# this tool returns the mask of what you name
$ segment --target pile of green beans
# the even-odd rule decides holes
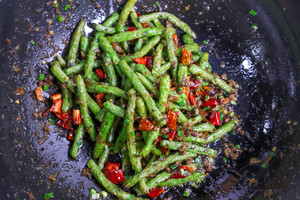
[[[207,112],[222,112],[226,109],[231,110],[230,104],[219,105],[208,109],[202,107],[201,102],[209,100],[214,93],[208,93],[204,96],[199,95],[207,84],[219,93],[217,98],[222,95],[227,97],[231,94],[236,94],[237,90],[232,84],[216,75],[211,73],[211,66],[208,61],[210,54],[201,51],[198,45],[194,41],[196,35],[188,25],[172,14],[163,12],[152,13],[138,17],[134,8],[135,0],[128,0],[120,15],[116,11],[103,24],[95,24],[95,36],[84,36],[83,31],[86,24],[85,19],[80,21],[72,35],[69,51],[66,57],[56,55],[57,61],[51,62],[51,71],[61,85],[63,97],[62,112],[67,112],[74,107],[80,109],[83,123],[76,127],[75,136],[70,154],[75,160],[78,156],[86,133],[95,144],[91,159],[87,163],[94,177],[107,191],[121,199],[143,199],[135,195],[146,196],[154,187],[161,188],[181,185],[191,182],[201,182],[206,176],[199,170],[205,168],[204,162],[196,162],[196,158],[202,160],[216,158],[218,154],[217,150],[209,148],[209,144],[219,139],[234,129],[239,122],[237,116],[231,116],[231,120],[225,122],[220,118],[221,124],[215,125],[210,121],[210,117]],[[104,172],[110,154],[119,154],[122,159],[121,168],[126,178],[124,182],[117,185],[109,181]],[[177,172],[184,165],[196,166],[189,176],[181,178],[172,178],[173,174]],[[174,38],[176,31],[175,26],[186,32],[181,38],[183,44],[179,45]],[[179,117],[175,119],[176,130],[171,130],[169,114],[173,112]],[[186,64],[182,59],[186,51],[190,52],[190,64]],[[146,119],[151,125],[149,130],[144,130],[140,122]],[[104,94],[103,102],[99,103],[93,96],[99,93]],[[136,58],[145,59],[153,59],[152,65],[148,63],[139,63]],[[133,187],[137,194],[131,194],[121,189],[122,187],[129,188]],[[203,84],[191,89],[194,79]],[[105,74],[102,78],[95,72],[100,69]],[[135,31],[126,31],[128,26],[134,25]],[[177,131],[173,139],[169,134],[173,131]],[[193,104],[191,93],[196,96]],[[194,110],[202,110],[201,114],[197,114]]]

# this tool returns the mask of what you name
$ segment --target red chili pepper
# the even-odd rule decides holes
[[[220,125],[220,113],[216,112],[212,114],[209,119],[211,121],[209,122],[215,125],[218,126]]]
[[[189,92],[189,87],[187,87],[183,86],[182,89],[183,92],[186,96],[186,100],[188,100]]]
[[[57,114],[61,113],[62,101],[62,99],[60,99],[55,101],[54,101],[52,106],[49,110],[49,111],[55,113],[59,113]]]
[[[199,62],[194,62],[193,64],[197,65],[198,66],[199,66]]]
[[[181,60],[181,63],[187,66],[190,65],[192,56],[192,53],[184,48],[183,49]]]
[[[99,104],[101,108],[103,107],[104,97],[104,93],[99,93],[95,95],[94,95],[98,104]]]
[[[196,106],[196,100],[192,92],[190,92],[188,97],[191,104],[195,106]]]
[[[58,125],[68,130],[70,127],[70,122],[61,120],[60,119],[57,123]]]
[[[147,57],[146,66],[149,71],[152,71],[153,67],[153,56],[147,56],[146,59]]]
[[[144,58],[133,58],[134,61],[138,64],[142,64],[146,66],[147,62],[147,57],[142,57]]]
[[[171,130],[168,134],[169,141],[172,141],[175,137],[177,133],[177,131],[173,130]]]
[[[66,121],[70,121],[71,123],[71,111],[69,110],[65,113],[55,113],[56,116],[61,120]]]
[[[42,95],[42,90],[41,86],[39,86],[34,90],[36,91],[34,91],[38,101],[40,101],[44,102],[44,99]]]
[[[148,131],[152,130],[154,126],[153,123],[145,118],[143,118],[140,122],[138,128],[138,130],[143,131]]]
[[[53,94],[50,98],[53,102],[62,98],[62,94],[60,93],[55,93],[57,94]]]
[[[177,112],[170,110],[168,112],[167,121],[167,125],[170,129],[175,130],[176,128],[177,120],[178,116],[178,112]]]
[[[146,28],[151,26],[147,23],[142,23],[143,28]]]
[[[103,70],[99,69],[95,69],[97,70],[95,71],[97,75],[100,79],[103,79],[104,78],[104,74]]]
[[[82,122],[80,109],[73,109],[73,124],[78,125],[80,125]]]
[[[71,129],[70,130],[68,136],[68,140],[74,140],[74,136],[73,132],[74,132],[73,128]]]
[[[106,169],[109,171],[119,170],[121,164],[119,163],[112,162],[108,161],[106,165]]]
[[[107,171],[104,171],[104,173],[105,175],[108,180],[115,184],[117,184],[121,182],[125,181],[125,179],[124,175],[121,168],[120,170],[119,170],[109,171],[105,170]]]
[[[200,85],[201,87],[201,83],[197,81],[194,81],[194,85],[189,87],[191,88],[189,89],[195,89],[199,87]]]
[[[178,48],[180,44],[179,43],[178,37],[177,34],[173,34],[172,36],[173,40],[174,41],[177,48]]]
[[[204,101],[202,104],[204,108],[209,106],[211,109],[216,107],[216,106],[218,103],[219,102],[215,99],[211,99],[207,101]]]
[[[190,176],[191,172],[190,172],[189,168],[188,168],[184,165],[180,167],[181,168],[177,170],[170,178],[170,179],[179,178],[184,178]],[[185,170],[184,171],[183,175],[181,172],[182,171],[181,169]]]
[[[157,197],[166,190],[163,190],[165,189],[154,187],[156,188],[151,189],[148,194],[148,196],[149,196],[153,199]]]
[[[136,12],[137,16],[140,17],[142,15],[138,12]]]
[[[166,157],[167,155],[167,148],[163,147],[160,145],[160,141],[164,139],[160,137],[158,137],[158,141],[159,141],[157,144],[157,145],[161,150]]]
[[[129,26],[128,31],[133,31],[137,29],[134,27],[130,27]]]

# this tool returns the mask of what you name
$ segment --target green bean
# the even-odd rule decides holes
[[[188,71],[187,67],[181,64],[179,64],[178,71],[178,84],[180,85],[184,85],[184,84],[187,79],[187,71]]]
[[[103,22],[103,26],[108,27],[112,26],[113,24],[119,20],[119,16],[118,12],[113,12],[115,13],[112,13],[110,17],[106,19],[104,23]]]
[[[60,55],[56,55],[57,60],[59,63],[61,67],[65,68],[66,66],[66,62]]]
[[[160,43],[157,46],[156,50],[156,54],[153,61],[153,65],[152,74],[156,76],[156,78],[159,74],[161,66],[162,55],[163,45],[164,44]]]
[[[128,62],[131,62],[133,58],[140,58],[144,56],[157,44],[158,44],[161,38],[161,37],[157,35],[157,36],[154,37],[146,44],[141,49],[130,56],[126,56],[122,58],[124,60]]]
[[[204,131],[208,132],[212,132],[215,128],[216,127],[212,124],[206,123],[202,123],[204,124],[200,124],[192,127],[193,130],[199,132],[204,132]]]
[[[92,42],[89,50],[87,55],[87,59],[85,67],[85,78],[87,79],[91,79],[93,68],[96,57],[96,50],[99,49],[99,44],[98,40],[99,34],[100,33],[96,34]]]
[[[137,67],[137,71],[139,72],[144,76],[150,81],[153,83],[157,80],[156,79],[154,75],[149,71],[145,65],[141,64],[137,64],[136,67]]]
[[[81,36],[80,41],[80,46],[81,58],[84,59],[85,59],[88,52],[89,42],[89,38],[86,36]]]
[[[186,44],[190,44],[194,43],[194,41],[192,37],[188,34],[184,34],[182,37],[183,42]]]
[[[112,27],[107,27],[100,24],[94,24],[96,30],[103,33],[110,34],[114,34],[116,31],[116,29]]]
[[[63,86],[61,87],[62,89],[63,98],[62,107],[62,112],[65,113],[72,107],[73,103],[72,99],[72,95],[71,91],[67,88],[65,87],[67,86]]]
[[[198,55],[192,55],[192,63],[198,62],[200,60],[200,56]]]
[[[186,137],[183,139],[187,142],[193,142],[203,144],[207,144],[212,142],[218,139],[219,139],[227,133],[231,131],[233,129],[234,125],[238,123],[238,120],[233,120],[218,128],[216,131],[209,135],[207,139],[200,138],[191,136]]]
[[[85,66],[86,62],[84,61],[80,61],[80,62],[76,64],[71,67],[64,69],[64,73],[69,76],[81,72],[85,70]],[[96,59],[94,62],[94,64],[93,69],[99,67],[99,65],[103,64],[102,63],[101,61]]]
[[[77,88],[77,93],[80,104],[81,116],[82,114],[84,126],[86,130],[89,134],[92,140],[92,141],[96,141],[96,132],[93,121],[88,111],[88,100],[87,93],[84,81],[81,76],[82,75],[77,75],[75,79]]]
[[[120,60],[117,53],[116,52],[113,48],[112,46],[106,38],[101,36],[100,38],[99,36],[99,42],[101,49],[109,54],[112,60],[115,65],[118,65]]]
[[[209,148],[205,148],[200,146],[189,143],[187,145],[186,151],[202,155],[206,155],[214,158],[215,157],[217,156],[217,151]],[[160,144],[162,146],[169,149],[178,150],[183,144],[183,142],[179,142],[164,140],[162,140]]]
[[[158,95],[158,93],[151,82],[141,74],[138,72],[134,73],[136,74],[138,78],[148,91],[152,93],[156,96]]]
[[[149,112],[152,114],[158,124],[162,126],[163,125],[166,123],[156,105],[154,100],[152,98],[149,93],[143,85],[139,80],[137,76],[128,65],[126,61],[122,60],[120,63],[120,66],[123,72],[128,78],[132,83],[134,87],[138,92],[140,96],[141,96],[145,103]]]
[[[127,125],[126,136],[127,134],[127,147],[129,155],[129,158],[133,169],[136,171],[135,169],[136,169],[138,163],[137,156],[137,152],[135,143],[135,139],[134,120],[134,116],[136,104],[136,92],[134,89],[130,89],[127,94],[129,97],[128,106],[126,112],[126,116],[125,120],[129,122]]]
[[[100,122],[102,122],[102,121],[104,117],[108,111],[106,108],[102,108],[98,114],[97,114],[95,118]]]
[[[109,85],[114,86],[116,87],[117,85],[117,78],[114,67],[109,56],[107,54],[104,58],[104,63],[105,61],[104,68],[104,69],[107,74]]]
[[[206,70],[208,68],[208,64],[209,54],[206,52],[205,51],[201,57],[200,61],[199,66],[202,70]]]
[[[108,36],[107,39],[110,43],[119,42],[128,41],[140,38],[146,37],[150,37],[154,36],[161,35],[163,34],[164,30],[163,28],[145,28],[141,29],[132,31],[122,32],[123,33],[118,33],[112,36]]]
[[[139,95],[137,98],[136,107],[138,115],[143,118],[146,117],[147,117],[147,112],[145,104],[143,100]]]
[[[125,123],[123,125],[121,132],[120,132],[118,137],[113,148],[113,152],[115,153],[119,153],[123,144],[126,142],[127,138],[127,124],[125,120]]]
[[[146,144],[143,148],[141,152],[141,155],[145,158],[151,151],[153,146],[153,142],[157,139],[159,135],[159,129],[160,131],[159,127],[158,129],[154,131],[150,131],[149,134]]]
[[[165,181],[171,177],[172,173],[164,172],[163,172],[159,174],[155,177],[150,180],[147,184],[150,189],[151,189],[155,187],[160,183]]]
[[[194,125],[202,121],[202,119],[203,119],[201,115],[197,115],[196,117],[189,119],[189,123],[193,125]]]
[[[142,47],[144,43],[144,39],[143,38],[139,38],[136,43],[135,46],[134,50],[135,52],[140,50]]]
[[[158,156],[162,156],[163,154],[161,150],[153,146],[151,152],[153,155]]]
[[[109,101],[106,101],[103,105],[107,110],[119,117],[124,118],[125,116],[125,110],[122,108],[114,104]]]
[[[167,43],[167,48],[169,59],[171,63],[171,64],[172,77],[175,81],[177,77],[177,67],[178,61],[175,52],[176,49],[174,41],[172,36],[173,36],[174,29],[172,27],[168,26],[166,26],[165,34],[165,38]]]
[[[188,152],[184,155],[180,155],[179,153],[172,154],[174,155],[169,155],[165,160],[153,162],[149,167],[136,174],[132,177],[129,179],[125,180],[124,185],[128,188],[132,187],[134,185],[142,179],[147,177],[148,176],[153,173],[157,173],[162,170],[167,166],[177,161],[179,161],[179,162],[187,159],[188,158],[192,158],[197,156],[197,154],[196,154]]]
[[[111,127],[107,137],[107,142],[109,143],[113,143],[113,142],[115,138],[115,134],[119,127],[120,119],[119,117],[116,117],[114,121],[112,126]]]
[[[153,22],[155,27],[160,28],[164,28],[160,21],[158,21],[160,20],[156,18],[152,20]]]
[[[181,123],[183,123],[189,120],[185,117],[185,115],[180,111],[179,107],[171,102],[168,104],[170,105],[170,109],[176,112],[178,112],[178,121]]]
[[[203,78],[207,80],[212,81],[214,80],[214,76],[210,73],[202,69],[196,65],[192,64],[191,66],[190,64],[189,70],[191,73],[202,77]]]
[[[134,25],[137,29],[143,29],[143,25],[138,21],[138,17],[136,12],[134,8],[133,8],[131,12],[130,13],[131,20]]]
[[[142,23],[149,22],[156,18],[159,18],[164,19],[169,21],[173,24],[181,29],[188,34],[193,38],[196,38],[196,35],[186,23],[180,20],[180,19],[173,15],[169,13],[163,12],[155,12],[157,13],[146,14],[148,15],[143,15],[139,17],[139,21]]]
[[[74,65],[76,60],[76,56],[78,51],[79,46],[80,38],[84,30],[86,23],[83,19],[81,19],[74,32],[72,36],[68,57],[67,62],[67,66],[70,67]]]
[[[124,90],[127,91],[128,91],[133,87],[131,81],[128,79],[127,78],[125,83]],[[125,80],[125,79],[124,78],[124,80]]]
[[[164,182],[161,182],[157,185],[160,187],[164,187],[168,186],[168,187],[172,186],[176,186],[181,185],[186,183],[195,182],[195,181],[197,182],[201,182],[205,177],[205,175],[200,172],[195,172],[189,176],[184,178],[170,179]]]
[[[179,108],[182,110],[191,111],[195,109],[195,107],[191,105],[184,105]],[[189,119],[190,123],[192,123],[190,122],[196,120],[194,119]]]
[[[162,65],[160,70],[159,75],[163,75],[163,74],[167,73],[167,72],[171,67],[171,63],[169,62],[167,63],[163,65]]]
[[[121,166],[124,173],[127,174],[130,170],[130,164],[128,152],[127,148],[127,144],[123,144],[121,148],[121,154],[122,162],[122,166]]]
[[[170,89],[170,85],[171,81],[169,75],[164,75],[160,80],[160,89],[159,96],[158,107],[160,111],[160,112],[164,113],[165,112],[168,101],[169,93]]]
[[[128,0],[125,6],[121,12],[118,23],[117,24],[117,28],[118,32],[122,32],[123,28],[125,25],[127,21],[128,17],[129,14],[131,10],[133,10],[135,2],[137,1],[135,0]]]
[[[115,95],[125,99],[129,99],[128,98],[125,91],[118,88],[119,87],[109,86],[101,85],[97,83],[87,83],[87,91],[91,93],[102,93]]]
[[[94,161],[95,160],[90,159],[87,164],[88,167],[90,168],[93,175],[96,180],[110,193],[116,196],[120,199],[126,200],[128,199],[132,199],[132,195],[122,190],[114,184],[109,181],[101,171],[97,165]],[[135,197],[134,199],[136,199]]]
[[[104,144],[103,149],[103,150],[100,157],[99,156],[98,165],[98,166],[101,171],[104,167],[104,165],[107,159],[109,154],[109,150],[108,145]]]
[[[70,154],[72,158],[76,159],[78,155],[80,147],[82,146],[82,141],[84,134],[84,125],[82,124],[78,126],[76,133],[75,138],[72,145],[71,149]]]
[[[234,89],[230,86],[223,80],[218,78],[214,78],[214,76],[210,73],[202,69],[196,65],[192,64],[189,68],[189,71],[193,74],[200,76],[203,78],[212,82],[224,90],[229,93],[234,91]]]
[[[112,127],[114,119],[115,119],[115,115],[113,113],[109,112],[108,112],[104,118],[104,119],[101,125],[100,130],[98,135],[97,140],[93,153],[93,157],[95,158],[99,158],[99,156],[100,156],[104,146],[105,146],[106,142],[106,139],[110,129]]]

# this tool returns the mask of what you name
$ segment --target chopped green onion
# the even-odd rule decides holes
[[[204,109],[205,111],[210,110],[210,106],[206,107]]]
[[[108,195],[106,191],[101,191],[100,193],[101,197],[106,198]]]
[[[194,161],[199,164],[201,161],[201,160],[198,156]]]
[[[133,200],[135,197],[136,196],[132,194],[129,198],[126,199],[128,200]]]
[[[64,7],[64,11],[67,11],[68,7],[69,9],[69,4],[68,4]]]
[[[257,11],[256,13],[252,8],[249,12],[249,14],[254,15],[252,16],[256,16],[257,15]]]
[[[269,156],[270,155],[272,157],[275,155],[274,152],[270,152]]]
[[[224,120],[223,119],[225,115],[221,114],[220,116],[220,120]]]
[[[210,83],[208,82],[204,82],[203,81],[202,86],[206,86]]]
[[[43,198],[44,200],[48,200],[49,198],[53,197],[53,193],[52,192],[50,193],[46,193]]]
[[[240,149],[240,145],[238,144],[237,143],[236,148]]]
[[[205,41],[204,39],[203,44],[207,45],[207,43],[208,43],[206,39]]]
[[[210,97],[207,95],[205,95],[205,98],[208,99]]]
[[[38,76],[38,80],[41,81],[43,81],[45,78],[45,74],[39,74]]]
[[[227,162],[227,160],[224,156],[223,158],[223,161],[226,162]]]
[[[171,170],[175,169],[175,167],[176,166],[172,165],[170,167]]]
[[[261,167],[262,168],[264,169],[268,167],[267,166],[266,164],[262,164]]]
[[[83,143],[82,141],[79,141],[75,144],[79,147],[81,147]]]
[[[129,122],[131,121],[127,119],[126,118],[124,122],[127,124],[131,123]]]
[[[48,120],[52,126],[53,125],[55,124],[55,120],[51,118],[49,118]]]
[[[232,100],[231,99],[231,104],[234,105],[236,105],[236,101]]]
[[[185,171],[182,167],[180,170],[180,174],[183,175],[185,174]]]
[[[233,112],[231,112],[230,115],[230,117],[233,117],[235,113]]]
[[[191,193],[192,192],[190,188],[186,188],[183,195],[185,197],[189,197]]]
[[[182,137],[182,131],[178,131],[178,133],[177,133],[179,137]]]
[[[33,41],[31,41],[30,44],[33,45],[36,43]]]
[[[156,3],[154,4],[152,5],[154,6],[158,6],[158,4]]]
[[[165,155],[162,155],[162,158],[165,159]]]
[[[181,91],[182,89],[182,87],[180,87],[179,86],[178,91]]]
[[[233,131],[229,132],[233,135],[235,135],[235,132]]]
[[[52,6],[56,8],[60,5],[58,3],[57,3]]]
[[[49,85],[44,85],[43,88],[44,91],[47,91],[49,89]]]
[[[57,19],[59,22],[63,22],[63,19],[61,15],[58,15]]]
[[[251,24],[251,29],[256,30],[258,29],[258,26],[254,24],[252,26]]]

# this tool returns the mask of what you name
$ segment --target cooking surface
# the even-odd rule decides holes
[[[283,192],[291,190],[286,197],[296,197],[295,188],[299,187],[299,173],[293,174],[293,170],[299,171],[299,163],[295,162],[300,155],[296,145],[300,138],[296,134],[298,125],[293,125],[299,118],[299,68],[294,58],[299,52],[299,43],[295,42],[299,34],[292,28],[295,16],[286,15],[281,8],[293,9],[291,1],[237,1],[174,1],[162,1],[158,7],[153,5],[156,1],[147,1],[147,7],[142,8],[142,3],[137,3],[137,10],[142,13],[156,9],[172,13],[187,22],[198,35],[196,42],[200,44],[205,40],[209,43],[204,49],[211,51],[210,62],[214,70],[219,74],[226,72],[229,77],[237,81],[242,87],[235,111],[240,114],[245,135],[227,135],[232,144],[240,144],[243,152],[235,163],[228,159],[225,164],[223,160],[224,154],[220,153],[219,158],[216,163],[217,169],[207,177],[195,194],[195,199],[202,197],[213,198],[260,198],[264,191],[291,182],[297,180],[294,187],[283,188],[277,191],[279,195]],[[54,19],[50,29],[54,31],[53,40],[60,54],[65,47],[62,40],[67,40],[80,18],[92,22],[97,19],[100,23],[115,10],[120,10],[125,1],[121,1],[121,6],[114,1],[74,1],[75,10],[66,24],[57,22],[54,8],[46,5],[45,1],[15,0],[17,1],[4,0],[0,2],[0,56],[1,64],[0,73],[1,89],[0,110],[0,164],[0,199],[29,199],[31,193],[40,200],[46,192],[53,192],[55,199],[86,199],[90,188],[100,187],[94,180],[90,181],[86,176],[80,174],[91,154],[92,148],[87,141],[76,162],[68,156],[70,145],[65,136],[66,132],[60,132],[55,125],[49,127],[53,130],[46,136],[50,138],[40,145],[34,133],[39,132],[41,138],[46,118],[34,118],[35,108],[42,108],[32,96],[33,92],[37,85],[37,74],[48,73],[48,64],[43,64],[43,60],[49,62],[53,57],[45,58],[45,54],[49,56],[54,50],[46,46],[47,20]],[[267,169],[248,165],[250,157],[256,157],[262,160],[266,158],[274,146],[278,147],[276,154]],[[217,194],[224,189],[220,185],[231,176],[239,181],[230,192]],[[24,96],[17,96],[11,92],[24,85],[26,92]],[[55,184],[48,180],[49,175],[57,173]],[[256,178],[258,183],[249,187],[249,178]],[[257,24],[258,30],[251,35],[251,24]],[[255,17],[247,13],[251,8],[259,12]],[[177,197],[183,193],[180,188],[171,194]],[[60,3],[60,12],[65,16],[67,12],[62,11],[66,3]],[[290,171],[286,171],[286,166],[280,164],[284,161],[287,166],[295,167]],[[292,157],[283,156],[283,161],[280,157],[280,151]],[[285,175],[277,174],[277,171],[285,171]],[[221,141],[214,145],[220,149]],[[15,71],[19,66],[21,70],[18,74]],[[95,9],[96,3],[100,5],[100,9]],[[190,4],[189,11],[184,9]],[[278,183],[282,177],[284,183]],[[219,67],[222,62],[225,68]],[[66,29],[67,24],[72,30]],[[36,9],[42,11],[37,14]],[[34,30],[40,28],[39,33]],[[9,44],[5,40],[12,40]],[[37,45],[41,42],[42,48]],[[19,50],[14,49],[19,45]],[[35,41],[34,45],[29,43]],[[286,123],[290,120],[291,124]]]

